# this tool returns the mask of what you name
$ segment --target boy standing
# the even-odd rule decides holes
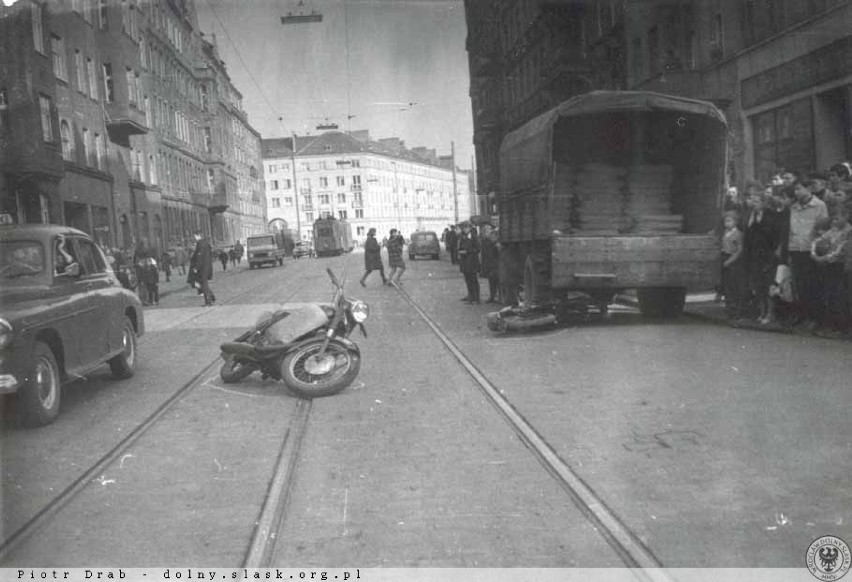
[[[745,264],[743,253],[743,235],[737,226],[739,218],[735,211],[727,211],[724,216],[724,222],[725,232],[723,236],[721,257],[722,261],[722,283],[726,304],[726,312],[729,319],[739,319],[743,317],[744,290],[746,277]]]

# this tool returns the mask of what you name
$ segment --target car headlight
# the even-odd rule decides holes
[[[5,348],[9,347],[12,343],[13,339],[13,329],[10,323],[4,319],[0,318],[0,348]]]
[[[369,306],[365,303],[361,301],[353,301],[351,307],[352,315],[356,322],[361,323],[365,321],[369,317],[370,311]]]

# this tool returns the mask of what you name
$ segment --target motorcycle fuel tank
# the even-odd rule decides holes
[[[266,332],[267,337],[274,342],[288,344],[293,342],[300,337],[328,323],[328,317],[322,308],[318,305],[309,304],[289,307],[285,304],[280,307],[289,314],[271,326]]]

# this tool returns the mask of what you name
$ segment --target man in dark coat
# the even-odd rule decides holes
[[[387,278],[384,271],[381,255],[381,247],[375,237],[376,233],[375,228],[370,228],[367,234],[367,238],[364,247],[365,251],[364,255],[365,259],[365,272],[360,281],[362,286],[366,286],[366,277],[374,270],[379,270],[383,283],[387,283]]]
[[[499,254],[496,234],[490,225],[485,225],[482,230],[481,247],[481,274],[488,280],[489,286],[489,298],[486,303],[498,303],[499,289]]]
[[[205,306],[212,306],[216,299],[209,285],[209,281],[212,277],[213,273],[213,251],[208,239],[202,236],[200,232],[195,233],[196,246],[191,259],[191,269],[194,273],[194,279],[205,299]]]
[[[462,300],[468,303],[480,304],[480,288],[478,279],[480,244],[478,239],[472,231],[472,226],[469,222],[462,223],[462,233],[458,243],[458,253],[461,270],[464,276],[468,294]]]
[[[456,265],[458,262],[458,255],[457,253],[458,249],[457,245],[458,239],[455,227],[451,227],[446,231],[444,239],[445,248],[450,254],[451,264]]]

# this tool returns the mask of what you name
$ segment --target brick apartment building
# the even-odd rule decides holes
[[[249,124],[240,99],[214,46],[199,33],[193,0],[68,0],[21,0],[10,6],[0,6],[0,211],[18,223],[37,222],[65,223],[90,233],[103,245],[129,249],[139,244],[160,250],[187,242],[194,229],[200,229],[221,245],[266,229],[259,135]]]

